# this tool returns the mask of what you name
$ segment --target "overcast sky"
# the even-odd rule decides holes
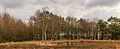
[[[6,7],[6,12],[10,13],[12,17],[19,19],[21,19],[25,21],[28,19],[29,19],[30,16],[34,14],[37,9],[41,9],[42,7],[46,7],[46,5],[49,9],[49,11],[53,12],[55,14],[60,15],[64,17],[71,16],[73,16],[77,18],[82,18],[80,17],[85,18],[91,18],[89,19],[96,18],[103,19],[105,20],[112,16],[119,17],[120,17],[120,0],[0,0],[0,12],[3,12]]]

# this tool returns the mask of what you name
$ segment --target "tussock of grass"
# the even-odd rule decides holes
[[[45,41],[24,41],[22,42],[12,42],[0,43],[0,45],[4,45],[17,44],[30,44],[43,45],[47,45],[48,46],[55,45],[53,41],[47,41],[45,44]]]
[[[32,43],[34,41],[25,41],[21,42],[12,42],[0,43],[0,45],[4,45],[13,44],[23,44],[28,43]]]
[[[13,44],[21,44],[25,42],[8,42],[6,43],[0,43],[0,45],[4,45]]]

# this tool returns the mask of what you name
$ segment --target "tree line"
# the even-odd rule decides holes
[[[37,10],[35,14],[34,15],[30,17],[29,22],[27,24],[21,21],[22,20],[17,20],[12,17],[7,13],[1,13],[0,16],[0,42],[8,42],[15,41],[13,42],[20,41],[34,41],[32,40],[36,41],[43,40],[43,41],[50,40],[77,40],[82,39],[99,40],[119,40],[120,38],[120,18],[115,17],[111,17],[107,20],[98,20],[94,21],[86,19],[81,18],[78,20],[77,18],[68,16],[68,17],[65,18],[54,14],[51,12],[50,12],[45,8],[41,10]]]

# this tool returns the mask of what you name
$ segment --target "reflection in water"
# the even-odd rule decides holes
[[[76,45],[76,42],[59,42],[56,44],[61,45]]]

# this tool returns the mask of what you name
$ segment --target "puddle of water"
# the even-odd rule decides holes
[[[60,43],[56,43],[59,45],[76,45],[76,42],[58,42]]]

